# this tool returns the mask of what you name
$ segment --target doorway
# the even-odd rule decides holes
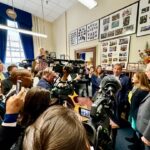
[[[94,66],[95,69],[96,65],[96,47],[90,47],[92,48],[87,48],[83,49],[75,50],[75,59],[83,59],[85,62],[86,60],[89,66]]]

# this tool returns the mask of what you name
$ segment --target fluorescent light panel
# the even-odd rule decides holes
[[[95,8],[93,7],[97,6],[97,2],[94,0],[78,0],[78,1],[90,9]]]
[[[22,29],[10,27],[5,25],[0,24],[0,29],[10,30],[13,31],[26,34],[30,35],[35,36],[46,38],[47,38],[47,35],[45,34],[34,32]]]

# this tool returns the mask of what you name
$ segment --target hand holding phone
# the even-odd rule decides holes
[[[21,89],[22,85],[22,81],[21,80],[17,80],[16,89],[16,94],[18,94]]]

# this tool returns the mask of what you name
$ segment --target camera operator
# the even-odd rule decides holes
[[[40,51],[40,55],[37,57],[35,62],[36,62],[35,66],[35,70],[37,71],[44,70],[47,66],[48,68],[48,65],[46,59],[47,54],[44,48],[41,48]]]
[[[39,81],[37,85],[38,86],[42,87],[48,90],[51,90],[53,88],[54,84],[54,80],[57,76],[55,72],[51,70],[53,69],[50,68],[48,67],[44,69],[42,75],[42,77]]]

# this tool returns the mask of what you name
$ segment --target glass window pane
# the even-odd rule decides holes
[[[11,58],[8,58],[7,56],[6,63],[11,63]]]
[[[25,58],[24,53],[25,52],[21,52],[21,57]]]
[[[11,56],[14,57],[20,57],[20,52],[11,52]]]
[[[7,66],[11,64],[12,63],[17,63],[25,59],[25,57],[23,49],[22,44],[19,33],[17,32],[13,32],[15,31],[8,30],[7,39],[7,43],[6,56],[6,60],[5,65],[7,65]],[[9,26],[18,28],[18,26],[16,22],[9,20],[7,22],[8,27]]]
[[[11,42],[11,47],[19,47],[19,43],[17,42]]]
[[[20,58],[12,58],[12,62],[16,63],[20,62]]]
[[[10,57],[11,56],[10,51],[7,50],[6,55],[6,57]]]

